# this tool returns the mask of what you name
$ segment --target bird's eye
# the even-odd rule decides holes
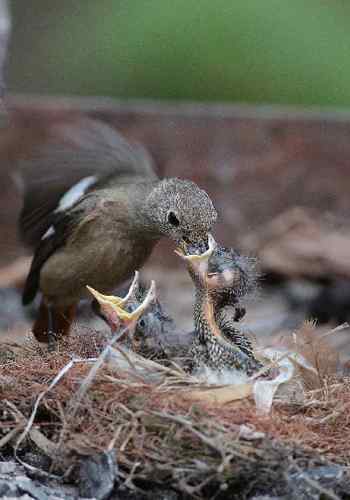
[[[167,219],[169,223],[173,226],[178,227],[180,225],[180,221],[179,220],[174,212],[170,211],[168,214]]]
[[[141,318],[138,323],[138,324],[140,328],[144,328],[145,326],[145,320]]]

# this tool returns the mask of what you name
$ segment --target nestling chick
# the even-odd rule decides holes
[[[133,350],[144,357],[153,359],[161,362],[165,362],[179,358],[183,361],[188,356],[190,347],[194,337],[193,332],[182,332],[177,329],[174,320],[164,311],[164,307],[155,295],[155,297],[137,321],[133,334],[133,342],[132,346]],[[139,274],[136,270],[135,276],[128,293],[124,299],[114,296],[107,297],[107,307],[103,308],[103,295],[101,301],[96,294],[96,300],[100,307],[98,311],[94,306],[94,312],[105,319],[112,330],[119,325],[118,321],[119,317],[118,309],[111,307],[111,304],[115,304],[130,313],[136,310],[145,300],[147,296],[147,290],[140,283],[139,278]]]
[[[213,237],[210,234],[208,238],[209,248],[206,252],[200,254],[186,253],[186,245],[183,245],[175,251],[182,258],[187,262],[188,268],[196,288],[196,299],[194,311],[195,333],[195,339],[192,346],[193,362],[193,367],[195,371],[205,366],[218,371],[226,369],[234,369],[250,375],[259,370],[263,365],[255,358],[251,341],[235,325],[236,317],[223,320],[221,315],[223,308],[228,305],[237,305],[240,297],[253,290],[256,283],[256,272],[253,262],[230,249],[218,247]],[[190,247],[192,253],[194,248]]]
[[[190,348],[194,338],[194,331],[189,332],[178,329],[175,321],[165,312],[164,307],[157,298],[155,300],[139,320],[136,326],[135,332],[135,336],[138,352],[144,356],[166,364],[170,361],[174,361],[179,364],[186,365],[190,362]],[[145,292],[140,289],[140,293],[139,300],[142,300]]]
[[[128,293],[124,298],[113,296],[104,295],[89,286],[86,287],[100,305],[102,314],[111,328],[112,334],[120,330],[121,334],[124,332],[120,339],[128,347],[136,351],[135,338],[134,334],[137,323],[139,319],[145,312],[150,305],[156,298],[156,292],[155,283],[153,280],[148,291],[141,303],[135,301],[135,289],[138,285],[138,272],[136,272]]]
[[[142,266],[161,237],[166,236],[178,243],[182,241],[197,242],[203,240],[214,223],[217,215],[209,196],[193,182],[174,178],[159,180],[153,170],[152,162],[144,149],[139,146],[131,146],[112,128],[99,121],[81,118],[64,124],[42,149],[33,152],[31,158],[21,163],[20,169],[24,182],[24,204],[21,216],[20,227],[24,241],[35,247],[34,256],[23,294],[23,304],[29,304],[40,290],[43,297],[38,317],[33,328],[33,333],[39,341],[45,342],[55,333],[68,334],[77,303],[85,293],[87,284],[103,293],[108,293],[130,276],[133,270]]]

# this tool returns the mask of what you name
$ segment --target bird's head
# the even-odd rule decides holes
[[[173,178],[161,180],[154,188],[146,200],[146,213],[154,229],[160,235],[164,235],[169,237],[178,243],[184,241],[188,243],[206,241],[207,235],[217,218],[217,213],[210,198],[206,192],[198,187],[194,182]]]
[[[166,335],[165,335],[168,325],[172,325],[173,323],[170,317],[166,315],[161,304],[157,298],[139,319],[136,325],[134,336],[134,342],[137,352],[142,353],[143,356],[150,357],[158,356],[162,357],[166,350]]]
[[[254,290],[256,285],[257,275],[255,268],[255,260],[242,256],[236,251],[218,245],[210,234],[208,236],[208,248],[205,252],[184,244],[180,245],[175,252],[186,262],[191,276],[197,288],[204,290],[219,301],[223,301],[228,304],[236,302],[237,298],[242,296]]]
[[[138,317],[133,334],[133,348],[136,352],[145,356],[151,355],[151,356],[164,354],[164,330],[171,319],[165,313],[162,306],[155,293],[152,294],[152,299],[143,310],[141,316]],[[136,270],[134,279],[130,287],[127,296],[122,300],[124,301],[123,308],[132,315],[147,299],[149,292],[139,280],[139,274]]]
[[[97,314],[103,317],[113,332],[124,329],[125,333],[119,338],[125,346],[144,356],[162,356],[165,352],[163,334],[167,323],[172,321],[163,311],[162,307],[156,296],[155,284],[153,280],[148,291],[140,284],[138,271],[136,271],[133,281],[125,298],[109,295],[104,295],[87,285],[87,287],[99,306]]]
[[[135,276],[127,295],[123,298],[117,296],[105,295],[101,293],[89,286],[86,287],[99,304],[101,313],[106,320],[113,332],[124,329],[125,333],[124,337],[128,335],[132,338],[138,321],[150,306],[156,299],[156,291],[155,282],[152,280],[149,290],[143,294],[142,300],[138,300],[137,296],[139,284],[139,277],[138,272],[135,272]]]
[[[207,288],[208,272],[209,263],[217,247],[217,243],[211,234],[208,235],[208,249],[197,248],[195,245],[190,245],[185,242],[181,241],[175,251],[175,253],[183,259],[186,263],[190,274],[197,288]]]

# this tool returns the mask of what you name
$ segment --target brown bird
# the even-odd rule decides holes
[[[33,154],[19,165],[24,187],[24,204],[20,219],[20,230],[25,242],[36,248],[23,293],[23,304],[29,304],[40,290],[43,294],[38,316],[33,328],[33,332],[38,341],[47,342],[57,333],[68,334],[77,303],[86,292],[87,284],[103,293],[108,293],[142,266],[161,237],[166,236],[178,243],[184,240],[188,243],[206,240],[206,235],[216,220],[217,214],[208,194],[191,181],[172,178],[159,180],[154,172],[152,162],[148,154],[141,146],[131,145],[109,126],[96,120],[81,119],[61,125],[60,140],[52,136],[44,147],[38,147]]]

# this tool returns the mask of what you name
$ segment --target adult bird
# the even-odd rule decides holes
[[[34,255],[23,293],[23,304],[29,304],[40,290],[43,295],[33,332],[38,341],[47,342],[57,334],[68,334],[77,303],[86,293],[87,284],[103,293],[108,293],[142,266],[161,237],[166,236],[178,244],[182,241],[197,242],[206,240],[208,232],[216,220],[217,214],[208,194],[191,181],[174,178],[159,179],[154,172],[152,162],[147,152],[140,145],[131,145],[111,127],[102,122],[79,116],[59,125],[43,146],[37,147],[19,166],[19,171],[23,179],[24,203],[20,219],[20,230],[24,241],[35,248]]]

